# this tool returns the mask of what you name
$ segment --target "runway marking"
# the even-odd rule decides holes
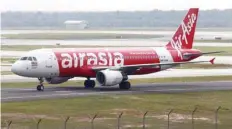
[[[19,97],[21,96],[13,97],[0,98],[3,100],[14,99],[32,98],[41,98],[48,97],[59,96],[63,96],[78,95],[93,95],[104,94],[113,93],[111,92],[100,92],[88,93],[84,92],[86,93],[82,92],[84,93],[72,93],[62,94],[58,94],[44,95],[34,96],[36,95],[23,96]],[[115,93],[120,93],[122,92],[114,91],[116,92],[112,92]],[[128,92],[132,92],[130,91],[125,91]]]
[[[74,91],[55,91],[53,92],[60,93],[70,93]]]
[[[1,88],[0,92],[1,91],[5,91],[9,90],[14,91],[18,90],[19,91],[27,91],[36,90],[33,88]]]

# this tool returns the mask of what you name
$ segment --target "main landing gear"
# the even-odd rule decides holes
[[[84,85],[86,89],[90,89],[95,87],[96,84],[94,80],[90,80],[89,76],[86,81],[85,79]],[[124,80],[124,81],[119,84],[119,88],[125,90],[127,90],[131,88],[131,85],[129,81]]]
[[[123,90],[127,89],[126,90],[130,89],[131,85],[130,82],[126,81],[124,81],[120,83],[119,86],[120,89],[125,89]]]
[[[41,76],[39,79],[38,77],[39,83],[39,85],[37,85],[37,91],[44,91],[44,87],[43,84],[44,80]]]
[[[86,89],[87,87],[89,89],[90,88],[94,88],[96,84],[94,80],[90,80],[89,76],[86,81],[85,79],[84,85]]]

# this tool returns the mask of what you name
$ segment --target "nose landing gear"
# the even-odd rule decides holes
[[[37,91],[44,91],[44,87],[43,84],[44,80],[41,76],[39,79],[38,77],[39,83],[39,85],[37,85]]]

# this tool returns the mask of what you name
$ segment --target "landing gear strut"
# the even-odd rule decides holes
[[[39,83],[39,85],[37,85],[37,91],[43,91],[44,90],[44,86],[43,85],[44,80],[41,76],[39,79],[38,77]]]
[[[94,80],[90,80],[89,76],[86,81],[85,79],[84,85],[86,89],[87,88],[94,88],[95,86],[95,81]]]
[[[125,90],[130,89],[131,85],[130,82],[126,81],[124,81],[120,83],[119,86],[120,89],[127,89]]]

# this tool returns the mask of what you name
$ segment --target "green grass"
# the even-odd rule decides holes
[[[194,40],[194,42],[199,42],[210,43],[214,42],[212,43],[232,43],[232,39],[224,39],[220,40],[216,39],[215,40],[211,39],[204,39],[200,40]]]
[[[165,78],[152,78],[134,79],[130,79],[129,81],[133,84],[151,83],[158,83],[175,82],[189,82],[206,81],[211,81],[232,80],[232,75],[230,76],[213,76],[195,77],[183,77]],[[32,87],[36,87],[34,86],[38,83],[34,82],[14,82],[10,83],[2,82],[1,85],[2,88],[9,88]],[[50,84],[44,84],[47,86],[83,86],[84,82],[81,80],[79,81],[70,81],[60,84],[56,85]]]
[[[198,49],[202,51],[203,52],[207,52],[222,51],[226,51],[222,53],[210,54],[210,55],[225,56],[231,56],[232,54],[232,47],[201,47],[203,46],[199,47],[195,46],[197,47],[194,47],[194,49]]]
[[[191,128],[191,112],[197,105],[198,109],[195,115],[195,118],[203,118],[208,119],[207,121],[201,120],[195,120],[195,128],[200,129],[212,129],[214,126],[214,111],[218,106],[222,106],[224,108],[219,111],[219,128],[224,129],[229,129],[232,125],[231,120],[232,110],[232,91],[216,91],[212,92],[179,93],[161,93],[151,94],[129,95],[109,95],[73,98],[53,100],[40,100],[25,102],[18,102],[2,103],[2,121],[7,120],[12,120],[13,122],[12,128],[28,127],[32,128],[35,127],[35,122],[33,122],[32,117],[37,118],[44,117],[40,126],[44,129],[55,129],[64,127],[61,117],[70,116],[72,117],[68,123],[68,128],[86,128],[90,127],[88,115],[93,116],[96,112],[100,115],[96,118],[95,125],[96,129],[105,129],[107,128],[112,129],[116,127],[116,115],[123,111],[122,122],[123,127],[131,125],[136,126],[141,125],[142,115],[145,111],[149,111],[146,123],[150,128],[167,128],[167,119],[162,117],[165,116],[170,109],[175,109],[171,115],[170,127],[173,129],[184,129]],[[182,120],[177,121],[177,116],[182,117]],[[136,129],[139,127],[131,127]]]
[[[17,58],[1,58],[1,62],[4,63],[13,63],[17,60],[19,59]]]
[[[146,34],[123,34],[105,33],[33,33],[27,34],[28,33],[24,34],[4,34],[1,36],[10,39],[47,39],[64,40],[80,40],[97,39],[140,39],[155,38],[162,37],[162,35]]]
[[[177,69],[213,69],[224,68],[222,69],[228,68],[232,68],[232,65],[222,64],[212,64],[214,65],[210,64],[184,64],[182,65],[174,68]]]
[[[9,75],[14,74],[10,71],[1,71],[1,75]]]

